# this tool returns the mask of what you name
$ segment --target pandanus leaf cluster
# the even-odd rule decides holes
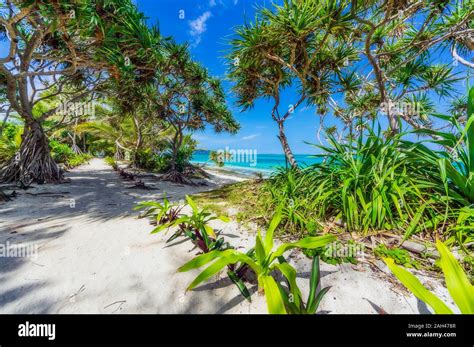
[[[446,121],[455,132],[428,130],[426,129],[415,131],[415,133],[431,136],[433,139],[426,141],[427,145],[421,142],[415,143],[407,142],[408,152],[412,160],[425,167],[424,173],[424,177],[418,177],[425,185],[430,187],[442,195],[447,195],[450,201],[459,206],[467,206],[474,203],[474,98],[474,87],[470,89],[467,101],[467,117],[459,117],[455,115],[444,115],[438,114],[434,116],[440,119]]]

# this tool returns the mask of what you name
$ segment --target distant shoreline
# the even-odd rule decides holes
[[[232,160],[225,162],[223,167],[218,167],[214,162],[209,160],[209,156],[201,151],[192,155],[191,164],[200,165],[210,169],[224,170],[228,172],[234,172],[247,177],[254,177],[256,173],[260,173],[265,177],[269,176],[280,168],[285,168],[286,164],[285,154],[258,154],[258,158],[237,157],[234,162]],[[320,158],[314,158],[315,154],[295,154],[294,156],[297,161],[302,167],[320,162]]]
[[[197,165],[203,168],[204,170],[213,172],[214,173],[227,174],[241,178],[245,179],[254,178],[257,173],[261,173],[265,177],[269,177],[275,170],[247,167],[228,165],[227,164],[221,167],[218,166],[211,162],[191,161],[192,164]]]

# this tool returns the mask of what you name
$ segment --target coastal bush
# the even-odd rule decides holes
[[[135,165],[140,168],[151,171],[155,170],[155,167],[154,154],[150,148],[139,150],[138,150],[135,155],[136,156]]]
[[[114,170],[118,170],[118,165],[116,161],[113,157],[108,156],[104,158],[104,160],[106,164],[111,166]]]
[[[49,144],[50,146],[52,158],[53,158],[55,162],[64,164],[66,168],[70,169],[76,167],[85,163],[89,161],[92,157],[92,155],[85,153],[75,153],[69,145],[65,143],[62,143],[54,139],[51,139]]]
[[[472,207],[474,199],[474,88],[471,88],[467,100],[467,113],[465,118],[455,113],[451,115],[434,115],[440,119],[446,121],[452,130],[451,132],[438,131],[422,129],[413,132],[419,135],[426,135],[431,136],[430,140],[415,142],[404,141],[404,150],[412,167],[416,168],[410,173],[418,184],[431,191],[433,196],[441,197],[440,201],[444,206],[445,212],[440,211],[438,218],[444,218],[443,223],[448,226],[444,229],[449,240],[458,242],[465,252],[469,252],[463,245],[471,243],[474,239],[474,211]]]
[[[461,313],[470,314],[474,314],[474,286],[470,283],[466,274],[446,245],[438,240],[436,246],[440,254],[440,259],[436,262],[443,272],[447,288],[451,296]],[[384,260],[388,267],[404,286],[408,289],[418,298],[430,306],[438,314],[446,314],[453,313],[451,309],[440,299],[435,295],[426,289],[417,278],[408,271],[396,265],[394,260],[390,258],[385,258]]]
[[[161,159],[163,164],[162,170],[167,172],[173,165],[180,173],[184,172],[187,167],[190,166],[190,161],[194,152],[196,148],[196,142],[189,136],[184,136],[183,141],[180,147],[176,149],[176,153],[174,155],[172,149],[171,145],[173,144],[169,143],[166,150],[161,154]]]
[[[80,154],[75,154],[67,159],[65,164],[68,169],[72,169],[73,168],[81,165],[88,162],[89,160],[93,158],[93,156],[87,153],[82,153]]]
[[[9,160],[19,151],[22,140],[23,128],[15,124],[7,123],[4,128],[2,133],[0,137],[0,164],[5,163]]]
[[[342,143],[332,134],[327,134],[328,146],[315,145],[322,153],[316,156],[323,160],[300,170],[281,170],[267,182],[266,189],[272,192],[272,200],[270,204],[276,205],[284,201],[288,210],[287,217],[292,223],[301,227],[308,225],[308,221],[312,221],[314,229],[318,227],[317,220],[334,222],[348,230],[366,233],[370,230],[410,230],[411,233],[434,228],[439,222],[436,218],[436,200],[424,191],[424,187],[416,180],[406,154],[399,150],[401,134],[387,139],[369,129],[367,135]]]
[[[66,163],[68,159],[73,157],[75,154],[71,147],[68,145],[64,143],[62,143],[54,139],[50,139],[49,145],[51,150],[52,159],[53,158],[55,162],[60,163]]]
[[[261,196],[261,200],[267,209],[271,211],[277,206],[283,206],[282,213],[283,218],[282,225],[282,229],[290,233],[302,232],[302,231],[310,233],[321,228],[317,220],[318,214],[313,205],[313,201],[309,200],[309,196],[305,194],[308,188],[301,172],[301,171],[291,168],[281,168],[264,184],[263,189],[267,194]]]
[[[138,151],[136,155],[136,165],[140,168],[151,171],[156,172],[165,172],[168,166],[164,157],[154,153],[152,149],[148,148]]]

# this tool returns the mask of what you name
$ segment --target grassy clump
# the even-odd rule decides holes
[[[235,216],[239,222],[254,222],[260,225],[266,225],[271,218],[272,211],[265,211],[263,201],[267,194],[262,189],[262,183],[254,181],[246,181],[227,185],[218,189],[197,194],[192,197],[198,205],[210,210],[218,215],[229,215],[229,209],[233,208],[237,209]]]
[[[93,158],[93,156],[87,153],[84,153],[80,154],[75,154],[68,158],[67,159],[65,163],[67,168],[71,169],[72,168],[79,166],[86,163],[91,159]]]

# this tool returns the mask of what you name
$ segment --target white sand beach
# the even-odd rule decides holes
[[[258,294],[255,287],[251,288],[252,303],[245,301],[237,289],[223,274],[189,292],[184,290],[199,272],[177,273],[177,268],[194,257],[197,252],[189,241],[177,241],[171,244],[165,244],[165,235],[149,235],[153,227],[145,219],[137,219],[138,212],[132,210],[136,202],[162,198],[164,193],[172,201],[182,200],[185,195],[213,189],[243,178],[225,174],[213,174],[206,185],[183,186],[157,180],[155,176],[147,175],[140,178],[153,190],[134,189],[133,183],[125,181],[100,159],[94,159],[89,163],[73,170],[66,175],[72,182],[64,184],[35,186],[27,190],[17,190],[18,196],[9,202],[0,204],[0,244],[37,246],[37,256],[28,258],[12,257],[0,257],[0,313],[267,313],[264,297]],[[378,313],[382,309],[387,313],[428,313],[427,307],[410,294],[388,274],[384,264],[379,261],[373,266],[366,262],[336,266],[321,263],[322,286],[332,286],[320,305],[320,313]],[[245,248],[252,240],[256,230],[249,230],[236,222],[225,223],[218,221],[212,225],[221,230],[231,244]],[[295,250],[289,257],[299,273],[298,283],[306,291],[311,261]],[[452,301],[438,279],[423,276],[422,281],[454,309]]]

